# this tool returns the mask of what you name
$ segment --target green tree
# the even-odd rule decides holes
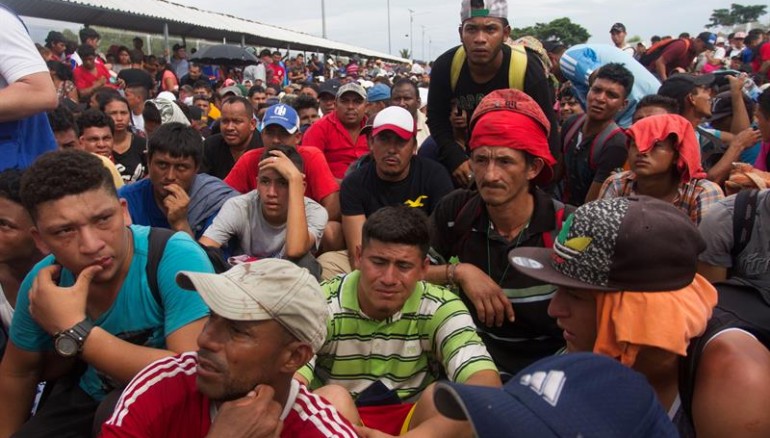
[[[537,23],[533,26],[529,26],[521,28],[513,28],[511,32],[511,38],[516,39],[528,35],[533,36],[541,40],[548,40],[557,41],[568,46],[584,43],[589,39],[591,35],[585,28],[578,24],[574,23],[567,17],[563,17],[554,20],[548,23]]]
[[[730,9],[722,8],[713,10],[710,18],[710,22],[705,26],[712,28],[722,26],[729,27],[738,24],[744,24],[758,21],[758,18],[766,13],[767,5],[750,5],[746,6],[734,3],[730,5]]]
[[[400,49],[399,52],[399,56],[400,56],[405,59],[411,59],[411,52],[407,49]]]

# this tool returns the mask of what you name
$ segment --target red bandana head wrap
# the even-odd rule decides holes
[[[702,170],[701,161],[700,147],[691,123],[683,117],[673,114],[662,114],[644,118],[636,122],[626,131],[629,143],[633,140],[640,153],[646,153],[658,142],[663,140],[672,135],[674,136],[674,149],[678,151],[679,156],[676,165],[682,182],[686,183],[695,178],[706,178],[706,173]]]
[[[484,97],[471,118],[471,137],[469,143],[471,151],[483,146],[496,147],[505,147],[523,151],[541,159],[546,163],[538,176],[533,181],[539,184],[549,183],[553,175],[552,167],[556,162],[549,149],[548,136],[550,129],[550,124],[537,103],[525,93],[514,89],[503,89],[495,91]]]

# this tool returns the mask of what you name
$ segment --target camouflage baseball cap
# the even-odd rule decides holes
[[[461,23],[468,19],[478,17],[490,17],[507,19],[508,15],[508,8],[506,0],[462,0],[461,7]]]
[[[605,291],[625,291],[648,292],[680,290],[692,283],[696,273],[698,254],[707,247],[697,228],[684,213],[669,203],[646,196],[636,196],[599,200],[582,205],[566,221],[552,248],[516,248],[509,253],[509,262],[519,271],[533,278],[553,284],[576,289],[591,289]]]

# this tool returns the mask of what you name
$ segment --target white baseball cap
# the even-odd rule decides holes
[[[318,351],[325,341],[327,332],[328,309],[324,295],[317,281],[308,271],[287,260],[270,258],[238,265],[223,273],[218,274],[182,271],[176,275],[176,283],[184,289],[197,291],[212,311],[223,318],[238,321],[256,321],[275,320],[298,339],[311,345],[314,352]]]
[[[400,137],[405,140],[412,138],[416,135],[416,129],[415,122],[411,114],[405,109],[399,106],[390,106],[377,113],[371,126],[364,127],[365,132],[371,129],[371,135],[373,136],[383,131],[389,130],[395,133]]]

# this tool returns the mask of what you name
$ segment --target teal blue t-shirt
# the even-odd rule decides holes
[[[157,348],[166,348],[166,338],[179,328],[208,315],[209,310],[197,293],[181,289],[175,282],[176,274],[181,270],[214,273],[213,266],[199,245],[184,233],[178,233],[169,239],[157,271],[162,307],[157,303],[148,285],[146,273],[149,227],[130,225],[134,243],[134,253],[129,271],[111,307],[93,323],[97,326],[121,339],[133,344]],[[10,330],[10,339],[20,349],[36,352],[53,350],[53,339],[34,320],[29,313],[29,290],[39,270],[53,263],[54,255],[49,255],[37,264],[25,278],[18,293],[17,304]],[[98,401],[117,386],[109,377],[88,366],[80,381],[80,387]],[[75,281],[72,271],[62,269],[59,283],[63,288],[73,285]]]

